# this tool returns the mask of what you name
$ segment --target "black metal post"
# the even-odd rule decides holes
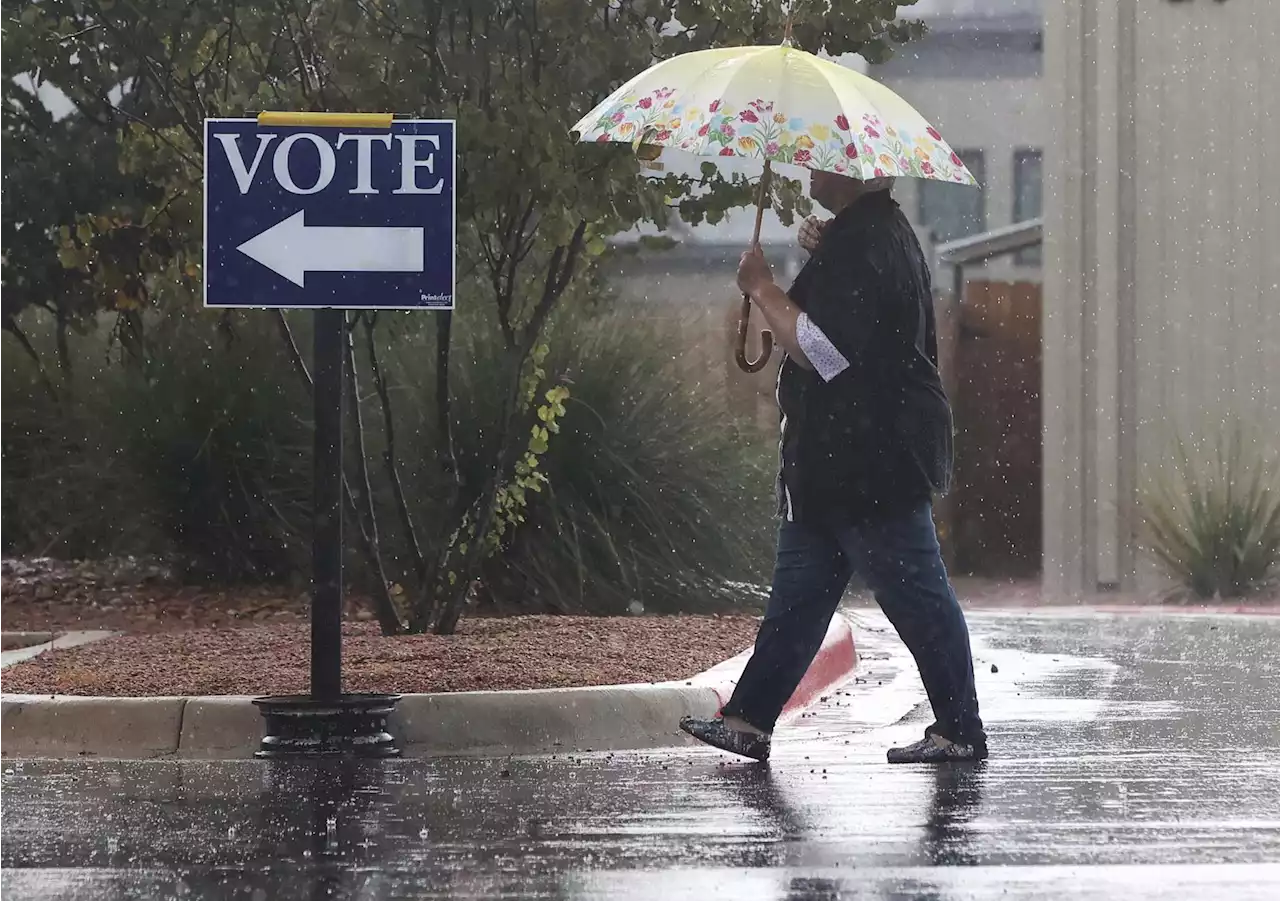
[[[314,312],[313,360],[314,376],[314,433],[311,631],[311,694],[315,700],[334,701],[341,696],[341,641],[343,578],[343,481],[343,428],[346,313],[339,309],[321,309]]]
[[[271,759],[341,757],[382,758],[400,756],[387,722],[400,696],[380,693],[343,694],[341,673],[344,481],[343,476],[343,423],[345,386],[346,318],[345,310],[325,309],[314,311],[313,369],[314,385],[314,445],[313,478],[314,500],[311,621],[311,694],[254,699],[264,718],[264,735],[257,757]]]

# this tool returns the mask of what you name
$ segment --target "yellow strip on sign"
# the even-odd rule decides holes
[[[336,113],[314,112],[279,112],[266,111],[258,113],[257,122],[260,126],[303,126],[326,127],[371,128],[390,129],[393,118],[392,113]]]

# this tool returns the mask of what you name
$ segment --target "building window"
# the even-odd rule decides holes
[[[987,229],[984,188],[925,180],[918,185],[919,223],[930,230],[936,242],[943,243],[981,233]],[[982,150],[971,149],[955,151],[981,186],[985,184],[985,162]]]
[[[1016,223],[1040,217],[1042,213],[1042,151],[1035,149],[1022,149],[1014,152],[1014,205],[1013,218]],[[1019,251],[1015,257],[1017,265],[1032,266],[1040,266],[1042,262],[1042,246],[1035,246]]]

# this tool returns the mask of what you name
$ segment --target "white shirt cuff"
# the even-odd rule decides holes
[[[821,330],[811,320],[805,313],[800,312],[797,322],[797,341],[801,349],[816,371],[825,382],[830,382],[849,367],[850,363]]]

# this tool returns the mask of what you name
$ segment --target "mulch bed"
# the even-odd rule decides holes
[[[3,627],[5,632],[103,629],[126,634],[80,647],[57,651],[6,669],[0,677],[4,692],[118,696],[306,693],[309,679],[308,594],[280,587],[226,588],[183,585],[162,562],[129,559],[81,562],[7,559],[3,561]],[[346,690],[406,693],[547,688],[664,681],[686,678],[741,652],[753,642],[759,619],[751,616],[593,617],[534,616],[464,617],[456,636],[381,636],[362,597],[351,597],[345,607],[343,670]]]
[[[346,690],[411,693],[548,688],[675,680],[691,676],[741,652],[753,642],[758,619],[746,616],[707,617],[699,616],[600,618],[587,617],[531,616],[462,620],[458,634],[446,638],[432,635],[383,637],[372,623],[349,623],[344,631],[344,674]],[[127,635],[45,655],[4,670],[2,681],[5,693],[125,696],[306,693],[309,675],[308,626],[292,623],[232,628],[208,628],[169,633]]]
[[[303,591],[278,586],[183,585],[172,569],[160,562],[130,558],[72,562],[40,558],[3,560],[3,631],[34,631],[105,630],[127,632],[160,632],[264,623],[305,623],[308,615],[308,595]],[[369,616],[360,598],[347,601],[347,616],[363,619]]]

